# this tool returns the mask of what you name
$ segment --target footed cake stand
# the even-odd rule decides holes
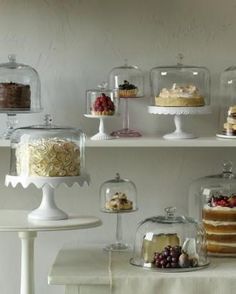
[[[130,129],[129,116],[129,99],[133,99],[142,98],[144,97],[129,97],[123,98],[123,97],[121,98],[124,104],[124,108],[123,123],[123,128],[119,130],[115,131],[112,132],[111,135],[117,137],[138,137],[143,136],[138,131]]]
[[[116,214],[116,239],[115,243],[110,244],[105,247],[104,250],[109,251],[121,251],[129,249],[130,247],[129,245],[123,242],[122,231],[122,214],[125,213],[131,213],[136,211],[138,209],[128,210],[112,211],[104,209],[104,210],[101,211],[105,213]]]
[[[98,119],[100,120],[99,127],[99,132],[90,138],[92,140],[106,140],[115,139],[115,137],[108,134],[105,129],[105,120],[110,119],[111,119],[115,116],[113,115],[99,115],[85,114],[83,115],[88,118],[93,118]]]
[[[19,183],[24,187],[22,188],[27,188],[31,184],[35,185],[37,188],[42,189],[43,194],[41,203],[39,207],[28,214],[28,220],[45,221],[51,221],[68,219],[68,215],[63,211],[57,207],[54,197],[54,190],[62,183],[69,187],[71,187],[74,183],[78,183],[81,187],[85,183],[89,184],[89,176],[86,174],[82,176],[62,177],[27,177],[7,175],[5,181],[6,186],[13,185],[11,186],[16,187]]]
[[[210,114],[211,110],[210,106],[190,107],[166,107],[152,106],[148,106],[148,112],[152,114],[166,115],[170,115],[174,116],[175,130],[174,132],[164,135],[163,138],[166,139],[172,140],[173,139],[191,139],[196,138],[196,135],[189,133],[183,131],[183,120],[182,122],[183,115],[203,115]]]

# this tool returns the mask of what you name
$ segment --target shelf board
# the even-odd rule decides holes
[[[194,139],[172,140],[167,140],[160,137],[150,137],[128,138],[122,138],[109,140],[95,141],[90,139],[86,139],[86,147],[92,148],[97,147],[133,147],[131,148],[138,147],[179,147],[186,147],[190,148],[201,147],[236,147],[236,139],[221,139],[214,136],[209,137],[201,137]],[[10,141],[1,139],[0,142],[0,147],[10,147]]]
[[[171,140],[167,140],[159,137],[152,137],[130,138],[123,138],[108,140],[99,141],[95,141],[88,139],[86,141],[86,147],[236,147],[236,139],[221,139],[214,136],[210,137],[201,137],[194,139]]]

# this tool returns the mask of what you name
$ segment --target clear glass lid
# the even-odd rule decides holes
[[[16,56],[12,54],[8,56],[10,62],[0,64],[0,112],[6,112],[10,113],[19,112],[38,112],[42,110],[41,99],[41,88],[39,76],[35,69],[27,65],[21,64],[16,62]]]
[[[86,113],[87,115],[96,116],[110,116],[117,115],[119,111],[119,98],[117,94],[117,91],[108,89],[107,87],[107,83],[106,82],[99,84],[97,89],[91,89],[86,91]]]
[[[136,233],[133,256],[131,263],[134,265],[150,268],[175,269],[189,268],[188,269],[204,266],[208,263],[206,251],[205,236],[205,232],[202,226],[197,221],[192,218],[184,216],[176,216],[175,213],[176,209],[173,207],[167,207],[165,210],[165,215],[150,217],[139,223]]]
[[[15,129],[10,138],[11,144],[10,175],[28,177],[57,177],[78,176],[83,174],[85,166],[84,143],[85,139],[85,135],[80,129],[68,127],[61,127],[52,125],[50,116],[48,114],[45,119],[45,125],[40,125],[32,126]]]
[[[209,71],[206,67],[200,66],[191,66],[183,64],[183,55],[179,54],[177,58],[178,60],[176,65],[172,66],[159,66],[151,69],[150,73],[150,77],[152,93],[153,97],[155,98],[154,105],[159,106],[178,106],[182,107],[189,106],[191,107],[209,105],[210,103],[210,75]]]
[[[131,180],[127,179],[122,179],[119,173],[116,173],[116,178],[106,181],[101,185],[100,190],[100,207],[101,211],[106,212],[112,213],[131,212],[137,210],[138,206],[137,205],[137,192],[135,184]]]
[[[225,162],[223,166],[223,170],[221,174],[201,178],[193,182],[190,189],[189,202],[189,207],[190,213],[196,215],[203,224],[207,234],[207,249],[209,254],[220,256],[236,256],[236,183],[236,179],[235,175],[232,171],[232,162]]]
[[[220,82],[220,95],[221,93],[220,114],[218,131],[218,135],[222,136],[227,138],[236,137],[236,68],[235,66],[231,66],[221,73]]]
[[[115,67],[110,71],[109,76],[109,88],[117,90],[120,98],[136,98],[143,97],[144,95],[144,76],[142,71],[136,66],[128,65],[127,59],[124,65],[117,67]]]

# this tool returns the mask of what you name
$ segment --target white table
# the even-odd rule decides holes
[[[17,210],[0,210],[0,231],[14,232],[18,232],[18,235],[21,240],[21,294],[34,294],[34,241],[37,235],[37,232],[44,231],[59,231],[68,230],[83,229],[95,227],[101,225],[101,222],[98,218],[90,216],[82,216],[70,215],[69,219],[56,221],[51,221],[29,222],[27,218],[29,211]]]
[[[86,246],[82,248],[73,244],[62,249],[57,256],[48,276],[48,282],[52,285],[65,285],[65,294],[119,294],[123,293],[130,294],[141,294],[145,293],[152,294],[236,294],[236,259],[224,258],[212,258],[211,263],[209,267],[195,272],[171,273],[162,273],[155,271],[147,270],[129,265],[129,259],[132,252],[125,252],[121,253],[117,252],[108,253],[103,251],[101,246]]]

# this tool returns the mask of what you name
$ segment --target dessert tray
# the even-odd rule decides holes
[[[90,179],[88,174],[84,174],[83,176],[53,177],[28,177],[18,176],[6,175],[5,181],[5,185],[8,186],[11,184],[14,188],[19,184],[21,184],[23,188],[27,188],[31,184],[35,185],[37,188],[42,189],[43,194],[41,203],[38,208],[29,213],[28,218],[30,220],[39,220],[37,221],[46,220],[58,220],[67,219],[68,215],[63,211],[57,207],[54,197],[54,191],[60,184],[64,184],[68,187],[71,187],[74,183],[78,183],[82,187],[85,183],[89,184]]]
[[[149,263],[145,264],[137,264],[132,257],[130,260],[130,264],[135,266],[140,267],[144,269],[149,270],[166,273],[175,273],[188,272],[200,270],[205,268],[209,266],[210,263],[208,262],[202,265],[194,267],[178,268],[160,268],[156,267]]]
[[[174,116],[175,130],[174,132],[164,135],[163,138],[168,139],[191,139],[196,138],[196,135],[189,133],[183,131],[183,123],[182,116],[185,115],[203,115],[210,114],[211,112],[211,107],[209,106],[189,107],[170,107],[152,106],[148,106],[148,112],[151,114],[167,115],[171,115]]]

